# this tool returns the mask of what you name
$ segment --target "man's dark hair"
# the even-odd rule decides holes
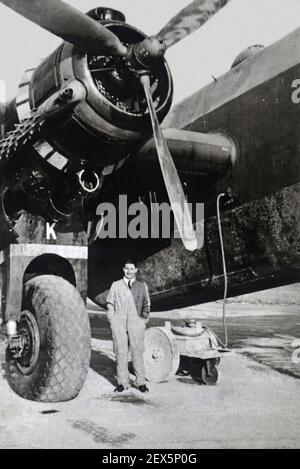
[[[137,265],[136,261],[132,258],[126,258],[123,263],[123,267],[125,267],[126,264],[133,264],[136,268],[137,266]]]

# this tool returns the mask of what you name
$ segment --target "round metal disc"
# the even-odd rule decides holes
[[[146,330],[145,337],[145,351],[144,355],[145,371],[145,376],[148,381],[153,382],[163,382],[168,380],[171,376],[175,374],[179,366],[179,353],[170,333],[164,328],[154,327]]]
[[[31,374],[35,367],[37,363],[39,355],[40,349],[40,335],[38,325],[35,317],[30,311],[26,310],[22,312],[22,313],[18,328],[18,332],[22,335],[25,341],[24,349],[22,353],[21,357],[16,360],[16,365],[19,370],[23,375],[27,375]]]

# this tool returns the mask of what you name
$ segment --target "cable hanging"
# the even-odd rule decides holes
[[[224,279],[224,286],[223,309],[223,326],[225,342],[223,345],[226,349],[228,345],[228,334],[227,327],[226,312],[226,308],[228,288],[228,279],[226,265],[226,261],[224,247],[223,233],[222,230],[220,210],[220,201],[223,197],[227,197],[225,193],[218,194],[217,203],[217,212],[218,226],[220,242],[222,258],[223,271]]]

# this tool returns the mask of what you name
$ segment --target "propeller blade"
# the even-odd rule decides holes
[[[21,15],[45,29],[67,41],[81,46],[87,50],[97,53],[102,52],[110,55],[125,56],[127,52],[127,47],[123,45],[116,35],[93,19],[61,0],[32,0],[28,1],[20,0],[0,0],[5,5],[9,7]]]
[[[148,75],[143,75],[139,78],[144,89],[152,124],[153,132],[157,150],[160,165],[163,177],[175,219],[181,238],[186,249],[193,252],[198,246],[196,235],[194,230],[190,213],[187,203],[177,171],[171,155],[164,139],[153,104],[150,83],[150,79]]]
[[[204,24],[216,13],[231,0],[194,0],[173,17],[161,30],[158,34],[159,37],[164,37],[167,49],[198,29]]]

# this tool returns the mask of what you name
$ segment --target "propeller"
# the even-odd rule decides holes
[[[175,44],[198,29],[203,25],[216,13],[231,0],[194,0],[179,12],[162,28],[158,34],[158,36],[163,37],[167,48],[168,48]]]
[[[139,78],[144,88],[152,124],[153,132],[159,161],[165,184],[179,233],[184,245],[187,250],[194,251],[197,247],[197,238],[194,230],[190,213],[180,180],[175,165],[162,133],[153,103],[149,75],[144,74]]]
[[[67,41],[81,46],[90,51],[99,54],[99,51],[109,55],[124,56],[127,52],[127,47],[122,44],[118,37],[102,25],[73,7],[61,0],[32,0],[28,1],[20,0],[0,0],[4,4],[31,21]]]
[[[231,0],[194,0],[173,17],[156,35],[148,37],[141,42],[137,44],[129,46],[126,58],[129,63],[136,69],[146,68],[150,68],[155,60],[165,54],[166,50],[190,34],[194,32],[207,22],[211,17],[227,4]]]
[[[47,30],[69,42],[80,45],[88,50],[96,52],[100,51],[110,55],[125,56],[127,52],[127,47],[123,45],[117,36],[102,25],[73,7],[61,0],[32,0],[28,1],[20,0],[0,0],[0,2],[12,9],[24,17],[37,24]],[[166,48],[170,47],[199,28],[212,16],[231,0],[194,0],[173,17],[160,31],[155,37],[159,39],[160,45],[164,41]],[[150,48],[148,52],[152,57],[158,56],[156,51]],[[165,48],[160,47],[160,55],[164,54]]]
[[[227,4],[230,0],[195,0],[173,17],[156,36],[148,37],[140,43],[130,46],[126,58],[140,78],[146,97],[149,110],[158,157],[164,181],[175,219],[182,241],[186,249],[190,251],[196,250],[199,246],[197,236],[194,230],[191,216],[178,173],[169,150],[163,136],[154,108],[150,86],[149,72],[147,72],[158,57],[162,57],[167,49],[182,39],[196,30],[202,25],[221,8]]]

